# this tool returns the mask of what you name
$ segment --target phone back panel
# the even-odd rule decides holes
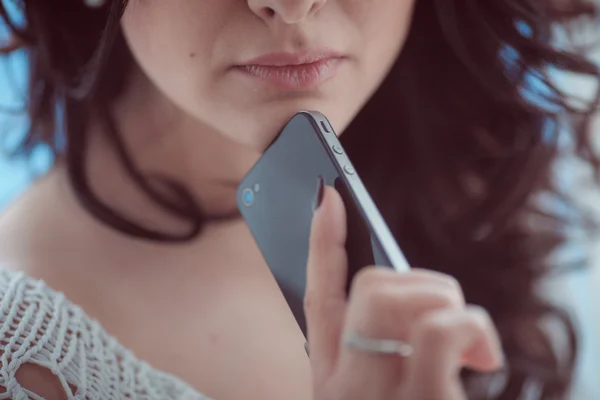
[[[398,249],[396,244],[363,185],[343,151],[328,121],[318,113],[300,113],[293,117],[280,134],[242,181],[238,189],[238,206],[302,331],[306,334],[306,327],[303,309],[310,230],[318,179],[321,175],[326,184],[335,186],[341,194],[347,209],[348,225],[348,241],[346,247],[349,251],[350,277],[361,267],[374,264],[393,267],[403,266],[405,262],[399,250],[394,250],[390,261],[389,248]],[[366,220],[371,224],[375,221],[376,227],[366,225]],[[317,121],[313,115],[319,116]]]

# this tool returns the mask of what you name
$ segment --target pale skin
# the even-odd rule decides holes
[[[463,393],[455,374],[461,365],[487,371],[499,368],[503,359],[495,331],[485,311],[465,306],[459,285],[450,277],[419,270],[400,275],[368,267],[357,279],[349,301],[340,295],[346,259],[339,245],[346,232],[338,196],[329,188],[314,218],[307,300],[311,358],[305,356],[304,339],[242,219],[209,223],[199,238],[183,245],[156,244],[125,237],[96,221],[76,202],[60,163],[0,218],[0,263],[42,279],[100,321],[107,331],[154,367],[175,374],[215,400],[232,399],[348,400],[353,399],[462,399]],[[235,186],[289,117],[299,109],[317,109],[328,115],[337,131],[341,133],[385,77],[404,44],[413,5],[412,0],[208,0],[139,0],[130,2],[121,25],[139,67],[126,92],[114,107],[118,123],[138,163],[145,169],[173,175],[197,195],[207,213],[220,213],[235,210]],[[333,47],[347,57],[335,77],[316,89],[290,93],[264,87],[229,74],[230,66],[241,60],[274,51],[297,51],[317,45]],[[124,212],[168,230],[181,230],[181,223],[163,215],[125,178],[103,140],[97,138],[90,153],[91,176],[98,194]],[[374,337],[394,337],[412,342],[416,352],[408,359],[367,355],[339,348],[339,335],[348,327]],[[47,398],[58,398],[63,393],[43,370],[24,368],[21,380]]]

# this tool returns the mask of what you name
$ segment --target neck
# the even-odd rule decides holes
[[[133,77],[128,88],[115,106],[113,112],[119,132],[127,147],[130,156],[143,173],[168,177],[184,185],[198,200],[204,212],[210,215],[233,213],[237,209],[235,196],[237,185],[259,156],[261,152],[234,142],[202,122],[189,116],[175,106],[151,84],[143,74],[139,73]],[[128,215],[132,214],[139,219],[155,221],[163,225],[171,223],[164,220],[165,217],[135,185],[119,164],[114,151],[99,132],[91,132],[89,170],[96,194],[104,201]],[[99,131],[99,123],[93,130]]]

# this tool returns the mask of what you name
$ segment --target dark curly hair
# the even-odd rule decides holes
[[[596,17],[595,5],[585,0],[544,1],[536,0],[418,0],[410,32],[402,52],[385,82],[348,128],[342,140],[412,265],[435,269],[455,276],[462,284],[468,301],[486,307],[499,329],[507,356],[506,383],[495,398],[516,400],[530,381],[539,386],[543,400],[568,397],[577,351],[576,329],[567,314],[535,294],[536,284],[554,268],[549,258],[555,248],[564,242],[565,220],[537,201],[542,194],[566,201],[552,180],[552,168],[559,155],[561,138],[566,137],[576,144],[577,155],[598,170],[600,165],[591,147],[588,128],[597,100],[578,108],[549,78],[553,69],[599,78],[599,68],[584,57],[584,52],[557,47],[554,34],[560,26],[567,32],[573,23]],[[28,132],[19,150],[28,154],[41,142],[50,146],[59,160],[65,164],[74,190],[84,207],[96,218],[121,232],[148,240],[178,242],[196,238],[207,219],[189,191],[174,179],[145,176],[132,161],[110,113],[109,106],[123,90],[134,62],[123,38],[119,21],[128,1],[110,0],[100,9],[86,8],[81,0],[13,0],[25,17],[25,24],[14,23],[0,1],[0,13],[13,34],[2,53],[25,49],[29,57]],[[85,165],[90,132],[86,129],[92,114],[104,122],[104,132],[133,183],[148,194],[165,211],[190,222],[191,229],[179,235],[162,232],[132,220],[93,193]],[[560,358],[553,349],[552,338],[541,325],[549,318],[560,322],[569,338],[568,358]],[[488,397],[477,393],[477,375],[465,373],[465,381],[474,397]],[[169,193],[157,190],[156,180],[168,185]]]

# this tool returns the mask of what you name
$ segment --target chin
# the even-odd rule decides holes
[[[357,103],[348,99],[349,92],[342,94],[324,91],[290,93],[281,93],[277,96],[267,98],[255,93],[242,93],[236,98],[231,98],[231,92],[224,96],[220,96],[219,107],[209,106],[210,111],[204,110],[203,115],[195,115],[201,120],[206,121],[224,136],[255,151],[262,152],[272,143],[289,120],[297,113],[301,111],[317,111],[325,115],[330,121],[336,132],[339,136],[355,116],[358,108]]]
[[[265,151],[276,139],[283,128],[292,117],[299,111],[317,111],[323,113],[330,121],[337,135],[340,136],[351,120],[349,117],[343,119],[339,118],[339,114],[332,112],[328,112],[322,108],[310,107],[304,107],[289,112],[276,115],[271,114],[268,119],[257,119],[248,124],[238,126],[235,131],[228,131],[235,133],[228,135],[231,139],[249,148],[254,152],[261,153]]]
[[[288,120],[292,118],[297,112],[306,110],[317,111],[328,117],[338,134],[343,130],[354,117],[364,95],[361,85],[350,87],[340,81],[339,76],[311,90],[276,90],[266,87],[251,87],[241,84],[222,93],[222,103],[228,103],[232,112],[225,118],[230,118],[235,114],[239,115],[239,119],[244,120],[250,125],[274,127],[278,133]],[[257,118],[261,121],[251,121]],[[233,92],[237,96],[232,96]]]
[[[354,117],[355,113],[348,113],[355,108],[345,102],[322,98],[304,98],[287,101],[281,101],[275,106],[270,105],[266,106],[264,110],[260,110],[257,114],[265,115],[263,118],[271,121],[276,126],[278,131],[297,113],[301,111],[317,111],[325,115],[330,121],[337,134],[341,134],[343,130]]]

